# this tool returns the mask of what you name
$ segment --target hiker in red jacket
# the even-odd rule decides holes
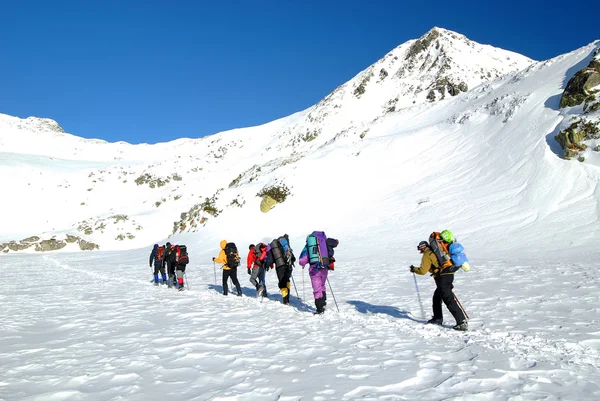
[[[257,245],[251,244],[249,247],[249,252],[247,258],[247,266],[248,274],[251,276],[249,280],[255,287],[257,291],[257,296],[262,296],[266,297],[268,296],[266,288],[265,275],[267,257],[267,245],[260,243]]]

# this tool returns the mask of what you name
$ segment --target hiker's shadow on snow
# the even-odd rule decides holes
[[[252,288],[245,287],[241,287],[242,293],[244,295],[249,297],[251,296],[255,296],[256,294],[256,290]],[[208,284],[208,289],[210,290],[214,290],[222,295],[223,291],[223,285]],[[237,289],[234,287],[229,286],[228,291],[229,295],[237,295]]]
[[[314,308],[303,301],[302,299],[290,294],[290,302],[289,306],[293,307],[299,311],[314,311]],[[256,289],[247,287],[241,287],[243,295],[247,297],[256,298]],[[208,284],[208,289],[213,290],[220,294],[224,293],[223,292],[223,285]],[[281,294],[269,294],[265,300],[282,302]],[[229,287],[229,296],[237,296],[237,291],[234,286],[233,289]]]
[[[408,319],[417,322],[422,322],[419,320],[415,319],[406,311],[401,310],[396,307],[383,305],[376,305],[370,304],[362,301],[354,300],[350,300],[352,301],[347,301],[347,303],[354,306],[358,312],[366,314],[370,313],[373,314],[385,314],[395,318]]]

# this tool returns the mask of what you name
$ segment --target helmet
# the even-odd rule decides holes
[[[425,249],[429,247],[429,245],[427,241],[422,241],[418,244],[417,248],[420,252],[424,252]]]
[[[454,242],[454,237],[452,233],[448,230],[443,230],[440,234],[441,237],[445,242],[450,243]]]
[[[166,244],[166,247],[170,247],[171,245],[170,241],[169,243],[168,241]]]
[[[249,250],[250,250],[256,246],[254,244],[250,244],[249,246]]]

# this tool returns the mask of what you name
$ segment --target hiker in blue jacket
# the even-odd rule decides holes
[[[151,268],[154,263],[154,285],[159,285],[158,272],[160,271],[162,277],[162,283],[165,284],[166,282],[166,276],[164,266],[164,247],[160,247],[155,243],[149,259],[149,265]]]

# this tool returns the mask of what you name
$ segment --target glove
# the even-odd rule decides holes
[[[212,259],[213,263],[215,261],[215,257],[213,257]]]
[[[410,271],[413,273],[415,272],[416,268],[415,266],[411,265],[410,267]]]
[[[248,275],[251,275],[251,269],[249,268],[247,268],[247,271]]]

